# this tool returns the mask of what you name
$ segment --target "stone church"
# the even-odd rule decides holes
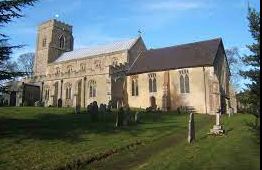
[[[38,85],[40,89],[40,100],[43,101],[45,106],[55,106],[72,107],[78,105],[85,107],[92,102],[97,100],[98,104],[102,103],[107,104],[111,101],[114,107],[127,106],[134,108],[144,108],[151,107],[158,108],[165,111],[170,110],[176,110],[179,108],[193,108],[197,113],[213,114],[220,109],[224,112],[236,112],[235,99],[234,92],[229,83],[230,72],[222,40],[221,38],[156,49],[147,49],[141,36],[136,37],[128,40],[122,41],[80,49],[74,49],[74,39],[72,33],[72,26],[56,20],[50,20],[41,24],[38,29],[36,55],[34,69],[34,76],[24,80],[25,83]]]

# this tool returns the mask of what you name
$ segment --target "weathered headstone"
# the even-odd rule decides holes
[[[211,134],[220,135],[224,133],[223,127],[220,123],[220,118],[221,114],[220,109],[216,114],[216,123],[213,127],[213,129],[210,129]]]
[[[189,123],[188,130],[188,142],[191,143],[194,141],[195,141],[195,132],[194,117],[194,113],[190,113]]]
[[[91,113],[92,109],[92,103],[90,103],[87,107],[87,113]]]
[[[124,123],[122,123],[126,126],[131,124],[131,118],[132,120],[131,112],[130,108],[127,106],[126,108],[125,106],[124,113]]]
[[[100,116],[102,117],[102,121],[105,121],[106,105],[101,103],[99,108]]]
[[[123,125],[124,111],[123,107],[120,107],[118,111],[117,112],[116,118],[116,122],[115,126],[118,127],[122,126]]]
[[[61,108],[62,106],[62,99],[60,99],[62,98],[58,99],[58,107]]]
[[[136,112],[135,115],[135,123],[140,123],[140,119],[141,119],[140,115],[141,113],[140,112]]]
[[[112,106],[112,102],[111,99],[108,103],[107,110],[107,112],[111,112]]]
[[[81,109],[80,105],[76,105],[75,108],[75,114],[80,114],[80,109]]]

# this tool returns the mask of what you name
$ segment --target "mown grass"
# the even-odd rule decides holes
[[[134,169],[166,169],[164,170],[173,169],[178,169],[187,170],[189,169],[200,170],[260,170],[260,147],[258,137],[254,134],[250,128],[249,124],[254,121],[254,117],[251,115],[240,114],[229,118],[224,116],[223,121],[226,130],[226,134],[223,136],[211,136],[207,135],[207,129],[201,129],[197,134],[197,138],[196,143],[192,144],[187,144],[185,141],[173,147],[171,147],[162,151],[158,154],[156,154],[144,162],[144,164],[135,167]]]
[[[21,107],[22,108],[9,107],[5,108],[0,108],[0,169],[54,169],[63,167],[71,162],[80,158],[87,158],[111,149],[120,148],[139,140],[145,143],[152,141],[172,133],[178,133],[187,129],[187,118],[185,115],[176,117],[174,113],[163,114],[158,121],[152,114],[142,114],[142,123],[138,125],[133,125],[128,127],[114,128],[115,123],[114,121],[115,113],[108,113],[104,120],[96,122],[92,122],[89,115],[85,114],[73,114],[74,110],[71,108],[49,108]],[[200,116],[196,119],[203,119],[203,116]]]
[[[77,160],[92,158],[96,155],[108,151],[121,148],[141,140],[144,145],[136,147],[131,150],[125,150],[104,160],[88,165],[82,165],[81,169],[181,169],[259,169],[259,144],[256,143],[256,138],[250,130],[248,124],[252,120],[252,116],[246,115],[242,115],[234,116],[230,118],[224,117],[223,120],[227,131],[227,135],[220,137],[207,136],[207,133],[214,123],[214,116],[196,115],[195,119],[197,132],[197,142],[192,145],[186,144],[188,115],[180,115],[173,113],[161,113],[160,119],[154,113],[148,113],[142,114],[142,120],[141,124],[118,128],[114,127],[115,112],[109,113],[97,122],[92,122],[90,116],[84,113],[76,115],[72,108],[38,108],[32,107],[14,108],[7,108],[0,108],[0,169],[52,169],[63,168]]]

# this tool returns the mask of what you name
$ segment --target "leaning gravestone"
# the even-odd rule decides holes
[[[191,143],[194,141],[195,141],[195,132],[194,117],[194,113],[190,113],[190,116],[188,130],[188,142]]]

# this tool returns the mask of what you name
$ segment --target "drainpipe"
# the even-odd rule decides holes
[[[206,81],[205,72],[205,68],[203,65],[203,72],[204,80],[204,84],[205,98],[205,109],[207,115],[207,103],[206,90]]]

